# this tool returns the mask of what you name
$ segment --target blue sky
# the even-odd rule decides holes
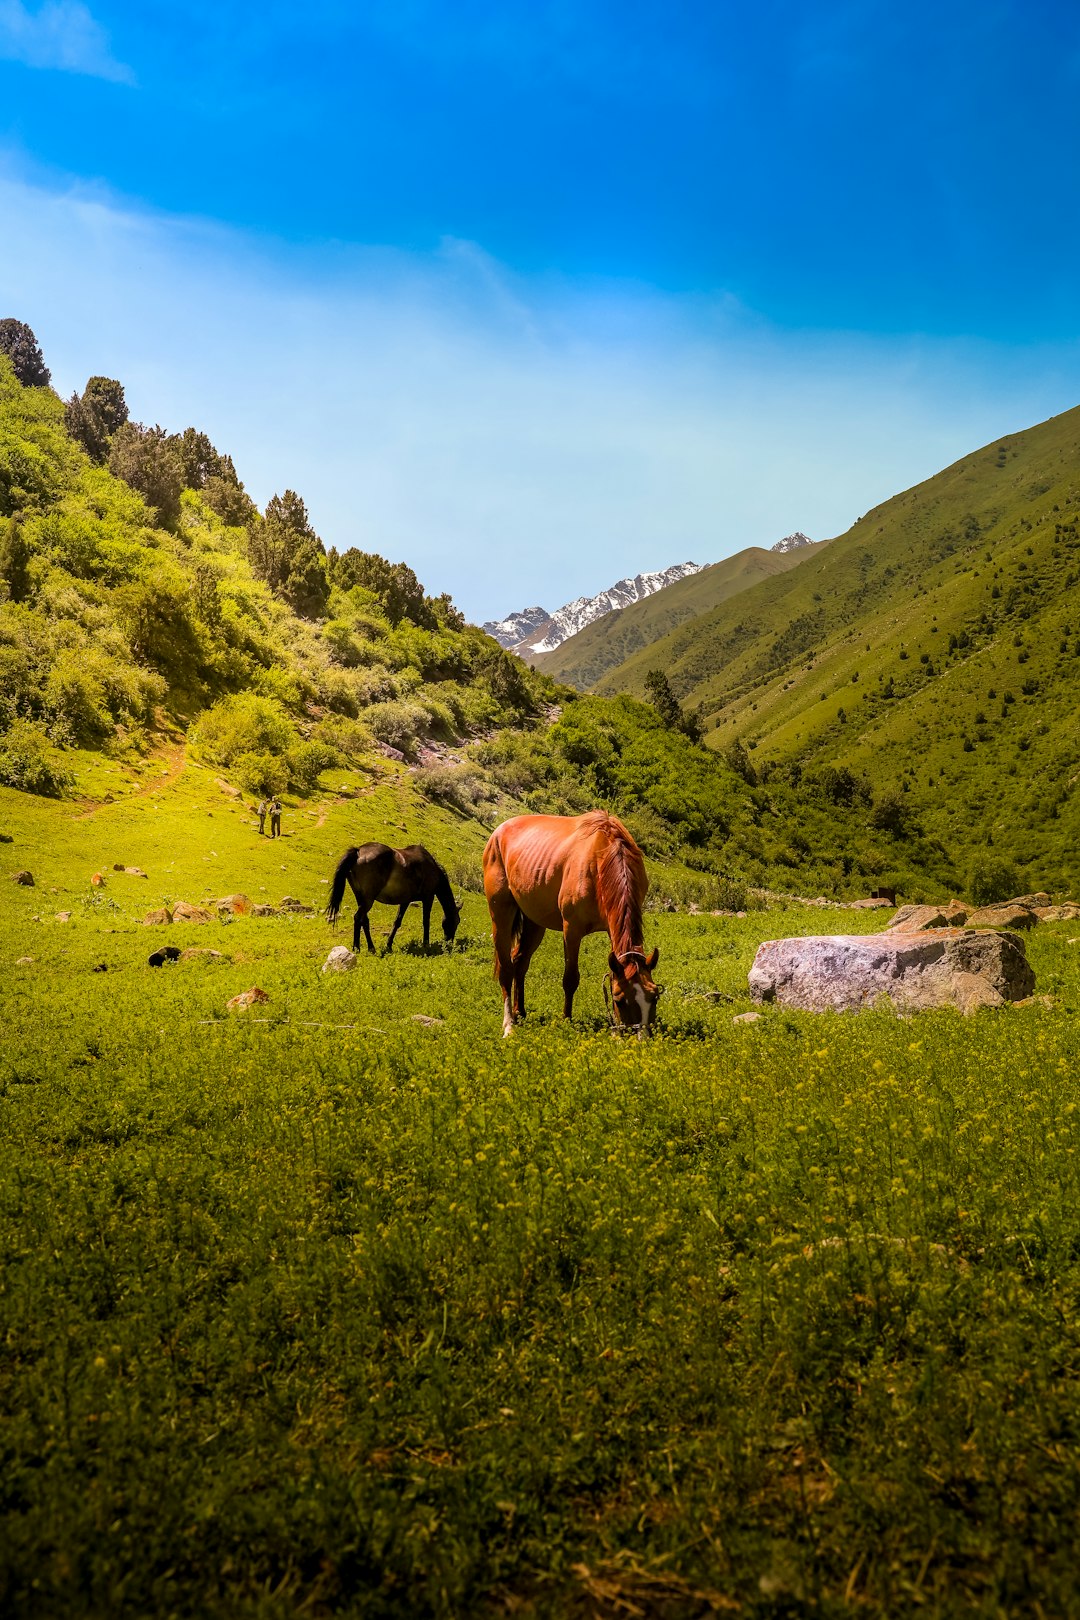
[[[432,590],[448,589],[476,618],[601,588],[619,574],[689,558],[705,562],[800,527],[818,538],[841,531],[863,510],[974,446],[1080,402],[1077,169],[1080,116],[1080,10],[1063,4],[736,4],[374,0],[367,4],[133,6],[101,0],[0,0],[0,304],[35,327],[62,391],[100,370],[122,377],[138,416],[211,431],[261,503],[286,484],[301,490],[327,543],[361,545],[410,560]]]

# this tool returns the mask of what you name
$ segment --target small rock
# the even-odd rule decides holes
[[[122,863],[114,863],[112,870],[115,872],[140,878],[146,878],[148,873],[137,867],[125,865]]]
[[[1053,1007],[1057,1005],[1057,1001],[1055,997],[1049,994],[1039,994],[1030,996],[1010,1004],[1015,1007],[1027,1007],[1036,1006]]]
[[[108,971],[107,964],[102,962],[95,965],[91,971],[94,973],[103,973]]]
[[[9,844],[14,842],[14,839],[12,835],[5,833],[0,833],[0,844]]]
[[[337,946],[332,948],[322,968],[322,972],[349,972],[356,966],[356,956],[350,949],[344,946]]]
[[[252,905],[250,898],[243,894],[232,894],[214,902],[219,913],[223,912],[234,915],[251,913]]]
[[[253,917],[275,917],[279,914],[277,909],[271,905],[267,904],[256,904],[252,906],[250,915]]]
[[[12,874],[11,881],[18,885],[31,887],[35,886],[35,881],[30,871],[26,870],[20,870]]]
[[[225,959],[222,953],[214,949],[206,947],[191,947],[181,951],[178,959],[182,961],[201,959],[220,961]]]
[[[161,948],[152,953],[148,958],[148,965],[155,968],[160,968],[179,959],[181,955],[179,947],[170,945]]]
[[[260,988],[256,986],[232,998],[227,1004],[227,1010],[234,1011],[241,1011],[249,1009],[253,1005],[267,1003],[270,999],[268,994]]]
[[[281,911],[299,915],[314,916],[314,908],[292,897],[286,896],[280,903]]]
[[[445,1019],[422,1014],[410,1015],[410,1020],[419,1024],[425,1027],[434,1027],[444,1025]]]
[[[176,903],[171,910],[174,923],[182,921],[198,924],[205,924],[212,920],[210,911],[200,906],[181,901]]]
[[[732,1020],[733,1024],[739,1024],[743,1025],[756,1023],[761,1020],[762,1016],[759,1012],[748,1011],[734,1016]]]
[[[99,889],[105,887],[105,877],[99,872],[95,872],[91,877],[90,881],[92,887]]]
[[[172,923],[172,915],[168,908],[163,907],[148,911],[143,920],[143,924],[147,926],[163,925]]]
[[[221,778],[216,778],[216,784],[225,795],[234,798],[239,798],[242,796],[240,790]]]
[[[55,920],[59,922],[66,922],[71,919],[72,913],[66,910],[55,914]]]
[[[945,908],[938,906],[908,904],[900,908],[886,925],[886,931],[891,932],[915,933],[937,928],[944,928],[950,926]]]
[[[36,960],[30,956],[24,956],[16,959],[16,965],[31,965]]]

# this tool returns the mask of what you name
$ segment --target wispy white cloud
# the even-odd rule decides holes
[[[35,68],[52,69],[95,77],[119,83],[135,83],[132,70],[112,57],[107,34],[80,0],[47,0],[34,11],[19,0],[0,0],[0,59],[13,60]]]
[[[0,216],[5,220],[5,252],[0,258],[0,313],[30,321],[64,393],[98,372],[122,378],[134,415],[175,428],[195,423],[230,453],[259,504],[286,485],[300,490],[326,543],[372,549],[409,561],[432,591],[449,590],[472,617],[486,619],[538,601],[549,609],[629,573],[690,558],[706,563],[800,528],[817,539],[840,533],[858,514],[988,440],[1072,405],[1080,398],[1080,350],[1014,350],[969,342],[781,331],[728,298],[680,300],[641,286],[516,276],[473,244],[449,241],[431,256],[370,248],[287,248],[214,226],[150,214],[76,186],[57,190],[0,168]]]

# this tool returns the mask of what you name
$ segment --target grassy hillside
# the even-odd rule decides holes
[[[693,745],[646,703],[582,697],[531,670],[463,621],[447,598],[429,599],[409,569],[370,554],[325,552],[296,494],[275,497],[261,515],[245,495],[230,461],[192,428],[176,436],[126,423],[106,434],[89,387],[76,414],[46,388],[20,386],[0,356],[0,783],[27,793],[53,795],[78,813],[143,791],[158,773],[209,770],[252,799],[274,790],[298,816],[336,799],[340,785],[377,787],[390,769],[426,802],[439,849],[452,848],[463,825],[476,846],[493,823],[522,809],[574,813],[601,804],[626,817],[670,898],[714,906],[740,906],[749,884],[809,893],[857,893],[886,880],[915,895],[962,887],[966,876],[946,851],[914,829],[898,842],[874,825],[869,800],[838,808],[791,782],[762,783],[748,764]],[[117,420],[124,397],[119,383],[96,379]],[[765,567],[788,560],[760,552]]]
[[[594,689],[606,673],[690,619],[708,611],[762,580],[788,571],[820,548],[816,545],[790,553],[778,553],[753,546],[670,585],[650,597],[601,618],[551,652],[531,657],[532,666],[582,691]]]
[[[739,738],[762,775],[793,781],[840,770],[832,791],[848,799],[864,784],[880,806],[893,802],[895,828],[919,827],[961,863],[992,847],[1053,886],[1075,885],[1080,872],[1080,825],[1074,796],[1080,779],[1080,409],[1023,432],[1003,438],[869,513],[819,555],[685,625],[603,677],[600,690],[641,692],[649,667],[663,666],[683,703],[704,706],[711,744],[723,751]]]

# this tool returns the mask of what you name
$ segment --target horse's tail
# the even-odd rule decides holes
[[[330,896],[325,913],[327,921],[332,924],[337,920],[349,878],[357,863],[358,850],[355,846],[346,851],[337,866],[333,876]]]

